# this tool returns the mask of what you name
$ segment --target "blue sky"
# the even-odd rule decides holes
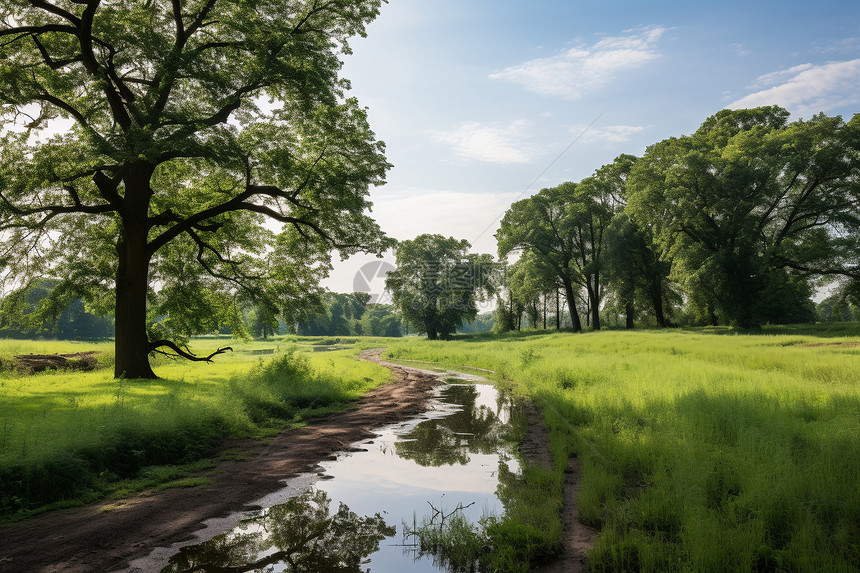
[[[424,232],[469,239],[475,251],[495,254],[494,234],[501,216],[513,201],[565,181],[579,181],[623,152],[641,156],[647,145],[671,136],[691,133],[709,116],[723,108],[778,104],[790,110],[796,120],[820,112],[848,119],[860,110],[860,3],[855,1],[779,2],[612,1],[512,0],[389,0],[364,38],[354,39],[342,73],[352,81],[352,93],[369,112],[371,126],[387,146],[387,157],[393,165],[386,185],[373,191],[374,217],[391,237],[408,240]],[[373,257],[358,257],[337,265],[326,286],[341,293],[353,290],[355,273]]]

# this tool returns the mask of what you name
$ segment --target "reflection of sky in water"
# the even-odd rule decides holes
[[[473,522],[486,515],[503,513],[503,508],[496,494],[499,463],[506,463],[513,472],[519,470],[516,461],[512,459],[513,445],[505,437],[506,425],[511,415],[507,399],[501,399],[496,389],[487,384],[454,384],[440,388],[440,401],[433,401],[425,415],[407,422],[383,428],[378,436],[356,445],[367,450],[351,453],[321,464],[326,478],[316,482],[314,487],[331,498],[331,512],[343,501],[357,516],[371,516],[379,512],[388,524],[397,527],[397,535],[382,540],[379,550],[371,555],[369,563],[363,566],[376,573],[408,571],[438,571],[430,556],[415,560],[415,551],[403,545],[403,523],[420,522],[431,510],[428,502],[448,513],[460,504],[468,507],[464,512]],[[278,550],[260,548],[259,558]],[[290,571],[283,565],[275,565],[270,571]],[[244,532],[257,531],[258,527],[251,524]]]
[[[499,395],[495,388],[486,384],[470,384],[464,388],[454,386],[443,389],[443,401],[447,394],[457,394],[453,399],[461,404],[441,407],[418,421],[386,428],[372,443],[359,444],[368,452],[359,452],[332,462],[324,462],[325,474],[334,478],[315,484],[334,500],[346,502],[359,516],[382,512],[388,523],[397,527],[398,533],[394,538],[383,540],[379,551],[373,554],[369,566],[372,572],[438,571],[429,556],[414,562],[410,552],[402,547],[402,523],[420,522],[430,511],[429,502],[448,511],[462,505],[474,504],[464,511],[473,522],[488,514],[500,515],[504,508],[495,494],[500,460],[511,457],[512,445],[498,439],[501,426],[509,420],[509,408],[506,403],[500,408]],[[398,456],[397,441],[409,440],[412,447],[412,438],[428,425],[437,425],[448,432],[445,437],[457,439],[456,443],[441,444],[467,453],[469,461],[466,465],[441,461],[448,458],[445,451],[423,452],[432,460],[434,452],[443,466],[421,465],[414,460]],[[476,411],[483,420],[493,422],[480,427],[492,429],[489,440],[486,435],[469,436],[459,430],[470,429],[464,415]],[[511,459],[507,462],[510,469],[517,471],[517,462]],[[495,453],[475,453],[491,448]],[[436,417],[443,413],[448,415],[443,418]]]

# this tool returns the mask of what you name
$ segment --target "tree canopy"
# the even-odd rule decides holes
[[[567,182],[556,187],[543,189],[532,197],[514,203],[506,213],[496,234],[499,256],[503,258],[515,251],[532,253],[543,269],[552,269],[565,291],[573,329],[578,331],[583,328],[575,303],[577,290],[586,289],[593,327],[600,329],[600,308],[602,293],[601,275],[603,271],[606,231],[616,213],[622,205],[620,198],[634,157],[623,154],[613,163],[598,170],[590,177],[579,183]]]
[[[707,119],[693,135],[669,138],[650,146],[642,158],[623,155],[579,183],[566,182],[512,204],[496,233],[501,258],[515,251],[539,261],[544,269],[551,269],[564,288],[574,331],[582,328],[575,302],[584,292],[594,328],[599,328],[604,293],[611,292],[614,312],[623,311],[631,328],[637,305],[651,307],[657,326],[667,326],[674,306],[685,303],[687,320],[754,328],[766,323],[802,322],[815,319],[812,291],[823,281],[837,281],[844,296],[858,300],[860,280],[860,113],[847,122],[821,113],[808,120],[790,121],[787,110],[774,106],[743,110],[724,110]],[[509,291],[522,297],[542,272],[526,263],[515,266]],[[521,313],[510,298],[508,313]]]
[[[161,293],[160,310],[178,316],[175,325],[212,312],[219,292],[247,298],[289,314],[320,294],[317,282],[328,273],[333,247],[344,256],[360,250],[381,253],[388,245],[377,225],[367,216],[369,187],[381,184],[389,166],[357,100],[345,96],[349,83],[339,76],[341,54],[349,52],[348,38],[361,34],[377,14],[382,0],[285,0],[281,1],[195,0],[102,2],[98,0],[11,0],[0,15],[0,110],[6,130],[0,139],[0,266],[7,284],[21,284],[34,275],[62,279],[71,297],[83,296],[93,307],[116,308],[116,376],[154,377],[147,358],[151,351],[167,351],[199,360],[170,339],[147,335],[147,299]]]
[[[724,110],[707,119],[693,135],[668,139],[651,146],[631,172],[629,212],[638,225],[650,228],[656,244],[671,254],[675,276],[681,278],[693,302],[712,305],[728,321],[742,327],[754,327],[768,321],[808,318],[796,313],[811,296],[810,278],[825,276],[857,276],[860,271],[860,234],[860,145],[860,114],[846,124],[841,118],[818,115],[807,121],[788,122],[788,112],[776,106],[745,110]]]
[[[466,241],[440,235],[423,234],[412,240],[400,241],[395,250],[397,268],[386,276],[386,288],[391,292],[393,301],[405,320],[427,335],[429,339],[447,338],[466,322],[475,318],[478,314],[477,301],[484,296],[494,293],[494,275],[496,267],[490,254],[469,254],[470,244]]]

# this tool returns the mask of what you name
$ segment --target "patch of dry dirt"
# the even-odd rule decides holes
[[[423,411],[431,389],[439,383],[432,374],[384,363],[395,373],[396,381],[373,390],[361,399],[353,410],[318,418],[304,428],[284,432],[264,444],[258,441],[230,442],[230,447],[247,453],[246,459],[220,461],[209,485],[195,488],[168,490],[149,495],[144,494],[112,504],[109,512],[101,505],[49,512],[0,529],[0,572],[59,573],[105,572],[125,568],[131,560],[145,556],[155,547],[166,546],[190,538],[206,519],[226,516],[262,497],[283,487],[281,480],[303,473],[354,442],[374,435],[372,429],[417,415]],[[380,362],[381,348],[363,353],[361,358]]]

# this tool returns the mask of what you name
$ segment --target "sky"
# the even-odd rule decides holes
[[[669,137],[691,133],[719,109],[781,104],[798,120],[821,112],[849,119],[860,110],[860,4],[856,0],[762,1],[462,0],[390,0],[367,30],[367,37],[351,40],[353,54],[346,57],[342,74],[352,82],[351,92],[368,111],[371,127],[386,146],[386,155],[392,165],[385,185],[372,190],[373,216],[388,235],[402,241],[426,232],[469,240],[475,252],[497,254],[494,234],[503,215],[512,202],[563,182],[581,180],[622,153],[642,155],[648,145]],[[338,263],[325,285],[333,291],[380,290],[384,271],[395,258],[390,254],[381,261],[366,255]]]

